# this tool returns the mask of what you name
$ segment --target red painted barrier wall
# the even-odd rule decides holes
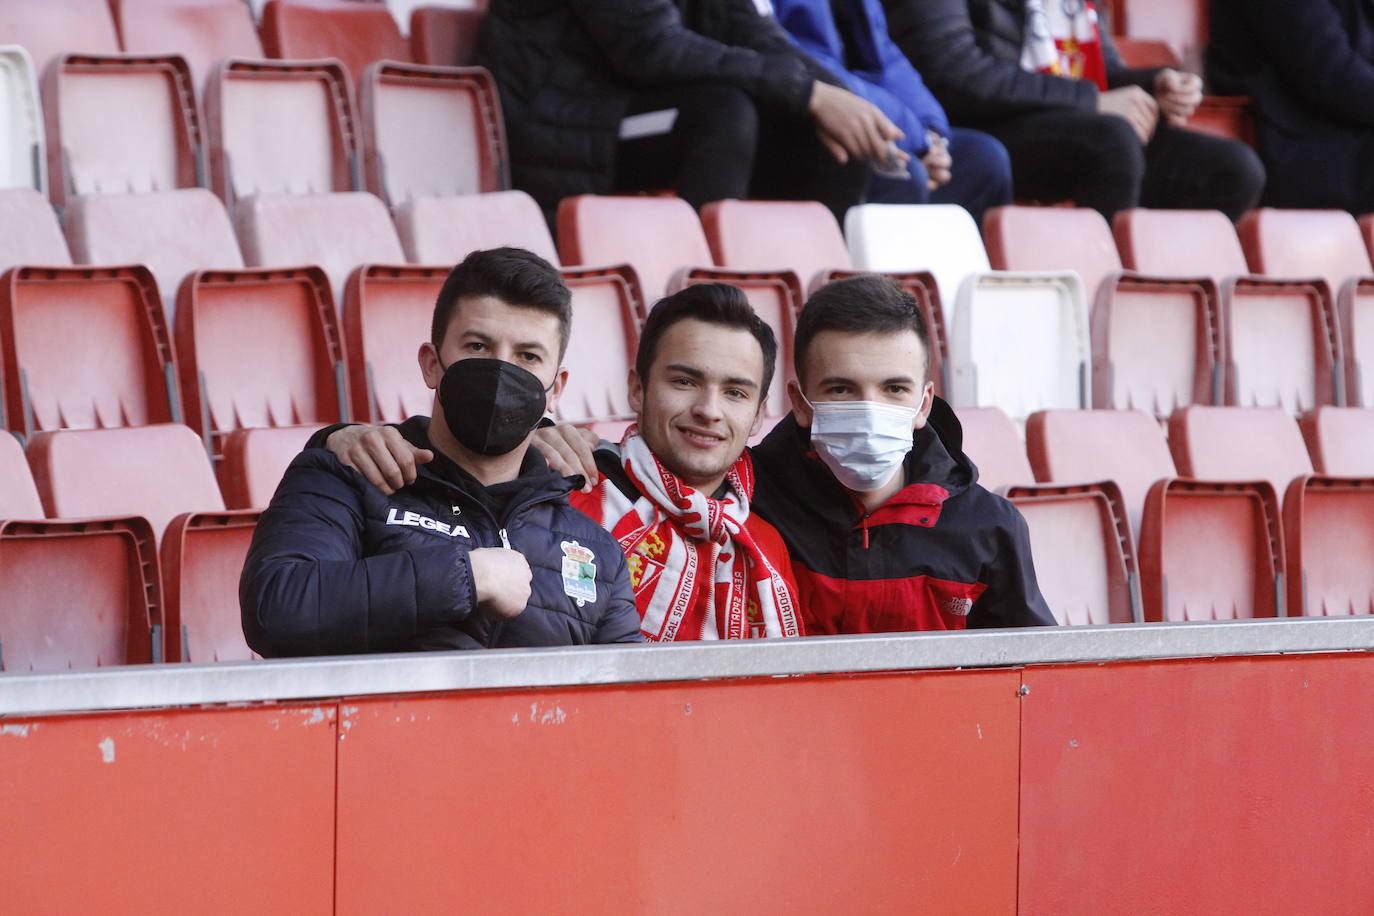
[[[483,691],[295,704],[0,720],[0,909],[6,912],[566,912],[1217,913],[1374,913],[1374,731],[1365,724],[1374,689],[1374,656],[1362,654],[739,680],[578,688]]]

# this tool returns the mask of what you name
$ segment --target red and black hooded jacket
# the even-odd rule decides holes
[[[937,397],[926,425],[915,432],[913,448],[903,464],[907,485],[871,514],[838,481],[810,447],[809,428],[799,426],[792,414],[782,420],[753,452],[758,477],[752,509],[777,528],[788,547],[801,596],[808,635],[1050,625],[1056,623],[1037,586],[1026,522],[1012,503],[977,484],[977,469],[962,451],[962,427],[948,403]]]

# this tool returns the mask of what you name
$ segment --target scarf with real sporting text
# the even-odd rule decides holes
[[[1026,22],[1021,61],[1021,69],[1094,82],[1102,92],[1107,90],[1106,70],[1099,29],[1099,19],[1095,4],[1086,0],[1026,0]]]
[[[643,634],[651,641],[801,636],[799,615],[787,583],[745,528],[754,481],[751,459],[746,451],[725,476],[730,492],[718,500],[684,484],[658,461],[638,433],[637,426],[630,426],[620,446],[623,467],[641,495],[632,502],[613,481],[603,478],[596,489],[594,506],[580,500],[578,505],[613,535],[626,553]]]

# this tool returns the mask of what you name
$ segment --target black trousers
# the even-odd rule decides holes
[[[861,162],[839,165],[820,143],[810,119],[785,116],[758,106],[744,91],[722,84],[696,84],[648,89],[636,95],[627,116],[673,108],[679,112],[670,132],[619,142],[615,170],[617,191],[673,190],[698,209],[710,201],[734,198],[822,201],[842,221],[846,209],[862,201],[867,185],[869,168]]]
[[[1016,198],[1050,203],[1070,199],[1080,206],[1096,209],[1110,220],[1115,211],[1134,207],[1221,210],[1234,220],[1257,203],[1264,186],[1266,171],[1254,151],[1241,142],[1159,124],[1149,144],[1143,146],[1128,122],[1116,116],[1073,110],[1055,110],[1027,114],[978,126],[1002,141],[1010,154]]]

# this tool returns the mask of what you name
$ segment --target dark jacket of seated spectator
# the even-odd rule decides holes
[[[1366,0],[1214,0],[1211,5],[1208,73],[1215,91],[1251,96],[1256,110],[1258,147],[1269,174],[1265,202],[1277,207],[1346,209],[1359,214],[1374,209],[1374,79],[1374,6]]]
[[[1119,210],[1137,206],[1162,208],[1221,209],[1234,219],[1255,204],[1264,185],[1264,169],[1255,152],[1237,141],[1185,130],[1163,119],[1147,118],[1152,130],[1146,143],[1128,116],[1103,110],[1104,101],[1123,110],[1154,104],[1143,97],[1129,98],[1130,91],[1159,94],[1159,77],[1164,68],[1130,69],[1123,63],[1104,20],[1098,30],[1109,92],[1103,93],[1093,81],[1028,70],[1021,65],[1027,21],[1026,0],[884,0],[891,36],[921,73],[953,121],[991,133],[1005,144],[1011,157],[1017,198],[1048,203],[1069,200],[1111,216]],[[1046,5],[1070,0],[1045,0]]]
[[[419,468],[416,481],[388,496],[323,448],[309,448],[293,461],[257,528],[239,589],[248,644],[264,657],[527,646],[548,646],[641,641],[624,553],[605,531],[568,503],[574,483],[552,472],[536,449],[528,451],[518,478],[485,488],[436,448],[433,461]],[[524,555],[532,570],[531,596],[524,612],[500,623],[480,611],[466,554],[476,548],[510,546]],[[398,429],[416,447],[430,449],[427,417],[412,417]]]
[[[811,449],[808,431],[789,414],[752,450],[758,473],[754,509],[778,529],[787,544],[801,595],[808,635],[1051,625],[1056,623],[1037,586],[1026,522],[1012,504],[977,484],[977,468],[962,451],[962,427],[950,406],[937,397],[925,427],[916,431],[913,446],[904,463],[906,486],[868,516]]]
[[[814,82],[820,80],[835,85],[839,81],[794,46],[773,18],[761,15],[749,0],[530,0],[493,0],[483,20],[476,61],[491,70],[498,81],[509,139],[513,185],[531,193],[550,214],[562,197],[587,193],[607,194],[617,190],[617,155],[622,121],[633,109],[674,109],[673,102],[634,106],[641,93],[695,84],[733,87],[761,105],[803,124],[814,142],[807,112]]]

